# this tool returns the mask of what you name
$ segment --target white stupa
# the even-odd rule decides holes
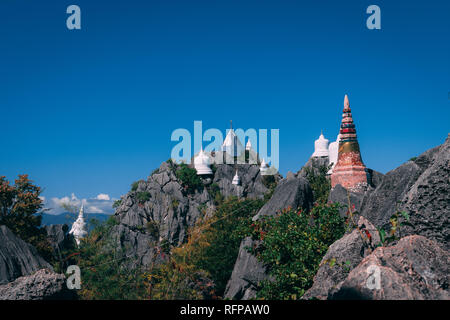
[[[269,171],[268,173],[269,168],[266,162],[265,163],[265,159],[263,159],[260,166],[260,171],[261,175],[269,175]]]
[[[74,222],[70,231],[69,234],[73,234],[74,238],[78,246],[80,244],[80,240],[88,235],[86,223],[84,219],[84,207],[82,203],[77,220]]]
[[[194,166],[197,172],[197,175],[208,175],[212,174],[212,171],[210,167],[210,159],[208,155],[204,152],[202,148],[198,154],[194,159]]]
[[[242,153],[244,150],[244,148],[242,144],[235,133],[232,127],[232,121],[231,123],[231,127],[227,134],[225,139],[222,145],[222,152],[226,152],[227,156],[235,157],[239,157]]]
[[[252,149],[252,145],[251,144],[250,139],[249,139],[246,145],[245,149],[246,151],[250,151]]]
[[[329,152],[328,147],[329,140],[324,137],[322,133],[321,134],[317,140],[315,142],[315,150],[313,154],[312,153],[312,157],[325,157],[329,156]]]
[[[337,162],[338,158],[338,152],[339,146],[340,134],[338,134],[336,141],[333,142],[329,144],[328,150],[329,152],[329,164],[334,163],[328,172],[328,174],[331,174]]]
[[[236,169],[236,172],[233,178],[232,183],[234,185],[240,185],[240,179],[238,175],[238,171]]]

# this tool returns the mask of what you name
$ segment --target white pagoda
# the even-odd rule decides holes
[[[204,152],[202,148],[198,154],[194,159],[194,166],[197,172],[197,175],[208,175],[212,174],[212,171],[210,167],[210,159],[208,155]]]
[[[317,139],[314,144],[315,146],[314,154],[313,152],[312,157],[328,157],[329,155],[329,151],[328,146],[329,140],[324,137],[322,131],[318,139]]]
[[[238,170],[236,170],[236,172],[233,178],[232,183],[234,185],[240,185],[241,181],[240,182],[240,177],[238,175]]]
[[[73,234],[74,238],[78,246],[80,244],[80,240],[88,235],[86,221],[85,223],[84,216],[84,207],[82,203],[77,220],[74,222],[70,231],[69,234]]]
[[[270,175],[269,171],[269,167],[265,161],[264,157],[263,159],[260,166],[260,172],[262,176],[266,175]]]

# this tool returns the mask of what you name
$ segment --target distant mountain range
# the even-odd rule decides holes
[[[58,215],[46,214],[42,214],[42,225],[65,224],[67,224],[70,228],[78,216],[70,212],[66,212]],[[95,219],[101,222],[105,221],[111,216],[107,214],[89,213],[85,213],[85,218],[88,226],[88,230],[91,230],[93,226],[92,220]]]

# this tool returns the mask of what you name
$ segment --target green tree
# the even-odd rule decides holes
[[[253,239],[260,241],[260,245],[254,248],[247,248],[266,266],[271,279],[260,282],[257,297],[265,299],[296,299],[301,297],[308,288],[312,286],[313,278],[317,271],[321,260],[330,245],[344,234],[344,219],[339,216],[339,204],[318,204],[308,213],[301,210],[285,209],[278,216],[264,217],[251,225]]]
[[[315,201],[321,203],[326,203],[328,199],[329,193],[331,189],[331,184],[329,179],[327,173],[332,166],[321,166],[317,168],[313,168],[307,167],[305,169],[306,177],[312,189]]]
[[[141,299],[145,296],[146,290],[143,274],[139,268],[132,268],[128,266],[125,252],[117,249],[116,241],[110,236],[112,228],[117,224],[115,217],[111,216],[108,220],[102,223],[97,222],[94,228],[90,233],[88,237],[82,241],[78,251],[72,257],[73,263],[77,264],[82,270],[83,279],[82,288],[78,293],[81,299],[92,300]]]
[[[184,163],[181,163],[176,171],[176,176],[181,182],[181,183],[185,188],[188,192],[193,193],[198,189],[202,187],[203,186],[202,182],[195,169],[188,166]]]
[[[41,188],[33,184],[27,175],[19,175],[13,186],[4,176],[0,177],[0,224],[5,225],[14,233],[23,240],[35,246],[41,255],[48,260],[51,260],[52,250],[47,238],[45,229],[41,228],[42,214],[44,210],[42,200],[40,197],[41,192]]]

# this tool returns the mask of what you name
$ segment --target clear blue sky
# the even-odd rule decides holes
[[[43,187],[45,198],[70,196],[74,192],[78,198],[91,198],[102,193],[118,198],[127,191],[133,181],[146,177],[167,158],[175,143],[170,141],[171,132],[178,127],[193,130],[193,120],[203,120],[203,128],[228,128],[230,118],[238,128],[280,128],[280,172],[297,171],[306,162],[313,151],[313,143],[322,128],[327,139],[334,140],[338,132],[344,94],[349,96],[364,161],[367,166],[384,173],[428,149],[442,143],[449,132],[450,114],[450,1],[375,1],[191,0],[176,1],[22,0],[1,0],[0,5],[0,174],[12,179],[22,173],[28,173],[37,184]],[[80,5],[82,12],[82,30],[70,31],[66,28],[66,7],[72,4]],[[381,30],[367,30],[365,9],[373,3],[381,7]]]

